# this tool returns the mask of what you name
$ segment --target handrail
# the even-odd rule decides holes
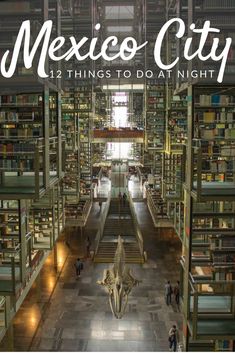
[[[84,208],[84,212],[82,216],[83,222],[84,224],[84,226],[90,213],[91,207],[92,207],[92,203],[91,200],[87,200]]]
[[[19,243],[17,246],[10,248],[5,248],[1,249],[1,253],[12,254],[13,254],[13,257],[19,254],[21,250],[21,247]]]
[[[105,209],[101,217],[101,222],[100,220],[99,228],[96,234],[95,241],[95,246],[94,255],[96,255],[98,251],[99,245],[102,238],[103,233],[106,219],[108,214],[110,205],[111,197],[111,192],[109,192],[107,200],[105,207]]]
[[[135,232],[137,239],[141,255],[142,256],[144,257],[143,237],[136,215],[132,198],[130,194],[129,195],[129,203],[131,212],[134,225]]]
[[[197,287],[195,286],[204,284],[211,285],[223,285],[221,284],[228,285],[234,285],[234,281],[220,280],[215,280],[203,279],[203,278],[198,280],[194,278],[191,272],[189,274],[189,283],[190,281],[193,287],[194,285],[194,288],[197,292]]]

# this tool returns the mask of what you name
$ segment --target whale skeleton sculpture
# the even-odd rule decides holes
[[[115,317],[119,319],[123,317],[127,306],[128,301],[128,297],[133,287],[137,285],[141,282],[133,277],[130,269],[125,266],[125,252],[121,235],[118,238],[118,243],[114,259],[114,263],[113,267],[109,269],[105,269],[104,272],[102,281],[97,281],[97,283],[104,286],[108,292],[109,296],[109,301],[112,313]]]

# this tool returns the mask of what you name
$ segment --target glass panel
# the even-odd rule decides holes
[[[215,295],[211,296],[199,296],[198,299],[198,313],[230,313],[231,303],[231,297],[227,295]],[[193,310],[193,298],[191,297],[190,304],[190,308],[192,312]]]

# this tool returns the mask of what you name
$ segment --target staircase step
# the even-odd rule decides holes
[[[108,254],[99,254],[98,252],[94,258],[94,262],[105,263],[113,263],[114,261],[114,254],[106,253]],[[125,261],[127,263],[136,263],[141,264],[139,263],[144,263],[144,258],[138,252],[138,254],[127,256],[126,254]]]
[[[94,258],[94,262],[101,263],[113,263],[117,245],[118,236],[121,235],[124,241],[125,257],[126,263],[135,263],[140,264],[144,263],[144,258],[141,256],[138,243],[137,242],[135,234],[135,230],[130,208],[128,203],[124,206],[119,204],[119,200],[111,200],[109,211],[106,220],[104,228],[102,240],[99,245],[98,251]]]

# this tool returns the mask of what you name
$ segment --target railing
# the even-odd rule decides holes
[[[50,250],[52,249],[54,245],[53,232],[51,231],[47,234],[44,233],[42,229],[40,232],[37,232],[37,236],[36,237],[34,233],[32,239],[32,248],[35,250]]]
[[[198,330],[198,319],[203,318],[219,319],[220,318],[229,320],[234,318],[234,308],[233,304],[234,290],[234,283],[224,280],[215,280],[205,279],[196,280],[190,272],[189,276],[190,296],[190,316],[192,320],[192,334],[194,339],[196,339]],[[206,305],[207,299],[209,304]]]
[[[20,265],[21,251],[20,245],[17,245],[17,246],[13,248],[3,249],[1,250],[2,258],[2,263],[0,268],[0,280],[1,288],[3,284],[4,289],[0,289],[1,293],[6,293],[10,292],[15,294],[16,292],[16,281],[21,282],[22,280],[22,269]],[[19,273],[17,275],[17,268],[19,269]],[[1,272],[2,268],[3,272]],[[4,269],[6,270],[8,271],[4,271]]]
[[[96,255],[98,251],[99,245],[102,238],[103,233],[106,220],[109,210],[111,198],[111,192],[109,192],[107,200],[105,207],[105,208],[102,215],[101,214],[101,219],[99,224],[99,228],[96,234],[94,248],[94,255]]]
[[[233,165],[235,158],[235,149],[233,144],[222,146],[220,151],[215,153],[206,151],[204,151],[202,142],[204,140],[195,139],[193,140],[192,155],[193,160],[192,164],[193,168],[192,172],[192,181],[193,189],[196,193],[197,199],[199,202],[203,192],[203,185],[210,185],[211,190],[215,189],[215,195],[218,196],[216,191],[220,184],[222,188],[225,184],[226,186],[225,182],[233,187],[234,183],[234,178],[235,172],[234,167],[230,168],[229,163]],[[224,192],[226,196],[229,195],[229,188],[226,188]],[[210,181],[207,181],[207,176],[210,176]],[[212,185],[214,181],[216,184]],[[221,196],[225,195],[220,193]]]
[[[162,186],[163,194],[163,198],[167,200],[179,201],[183,200],[183,194],[182,179],[178,177],[175,177],[174,184],[173,186],[173,183],[171,181],[163,180]]]
[[[84,211],[80,219],[81,219],[82,225],[83,223],[84,227],[87,221],[88,217],[89,216],[92,205],[92,201],[88,200],[87,200],[84,207]]]
[[[133,221],[135,232],[136,236],[140,251],[141,256],[145,257],[144,256],[144,253],[143,238],[141,230],[137,219],[134,207],[134,204],[131,196],[129,193],[129,204]]]
[[[11,137],[10,140],[12,143],[12,150],[6,151],[0,151],[0,156],[4,156],[17,160],[17,164],[14,168],[2,165],[0,168],[0,172],[12,172],[17,174],[15,175],[21,175],[29,173],[34,177],[34,191],[37,197],[39,196],[40,186],[40,177],[44,172],[45,168],[44,153],[44,138],[38,138],[16,137],[18,138]],[[9,142],[9,139],[1,138],[1,143],[4,144]],[[19,162],[21,158],[28,161],[28,163],[24,165],[24,164]],[[18,142],[19,138],[22,142],[22,144],[16,144],[14,147],[14,142]]]
[[[99,138],[103,139],[102,138],[106,139],[107,138],[120,138],[133,139],[138,138],[142,139],[144,138],[144,134],[143,130],[133,130],[128,128],[124,129],[103,130],[98,130],[98,129],[93,131],[93,136],[95,139]]]
[[[84,227],[87,221],[92,205],[92,201],[90,200],[86,200],[84,205],[82,209],[79,209],[79,203],[71,204],[70,203],[67,207],[68,210],[66,211],[68,215],[70,213],[69,209],[73,209],[72,216],[66,215],[66,221],[65,226],[72,227]]]
[[[0,299],[0,333],[6,326],[6,298],[3,296],[1,296]]]
[[[59,168],[58,170],[59,162],[58,145],[58,137],[54,136],[56,137],[50,137],[49,140],[49,159],[50,173],[52,173],[56,175],[58,178],[59,172]]]

